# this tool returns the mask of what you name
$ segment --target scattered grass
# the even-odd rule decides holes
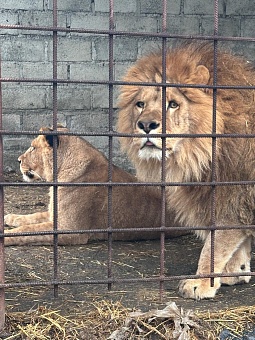
[[[170,313],[167,317],[166,313],[160,314],[166,309],[143,313],[133,312],[118,302],[104,300],[90,304],[91,310],[86,313],[80,313],[76,310],[68,316],[57,310],[49,310],[45,307],[41,307],[25,312],[15,312],[7,313],[5,328],[0,338],[7,340],[18,340],[22,339],[37,340],[44,340],[48,339],[61,340],[73,340],[120,339],[124,340],[141,339],[178,339],[181,334],[177,332],[176,321],[180,320],[180,326],[183,330],[186,324],[190,325],[183,334],[183,339],[199,340],[206,339],[217,339],[220,333],[224,329],[230,330],[233,335],[241,337],[244,331],[250,328],[255,322],[255,306],[247,307],[241,307],[215,312],[192,313],[183,311],[177,307],[178,320]]]

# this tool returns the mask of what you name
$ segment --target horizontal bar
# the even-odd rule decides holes
[[[221,226],[215,225],[211,225],[207,226],[181,226],[173,227],[175,226],[167,227],[161,227],[161,226],[150,228],[137,227],[135,228],[121,228],[101,229],[77,230],[57,230],[34,232],[23,232],[15,233],[15,227],[13,230],[14,232],[6,234],[0,233],[0,238],[3,237],[32,236],[49,235],[61,235],[66,234],[70,235],[75,234],[110,233],[123,233],[132,231],[133,232],[160,232],[166,232],[170,230],[178,230],[176,231],[184,230],[191,231],[202,230],[206,230],[210,231],[215,230],[223,230],[246,229],[254,229],[255,225],[219,225]]]
[[[87,137],[91,136],[104,137],[117,137],[115,138],[130,137],[143,138],[147,135],[143,134],[127,133],[121,133],[113,131],[103,132],[71,132],[65,131],[67,132],[57,131],[18,131],[4,130],[0,130],[0,135],[15,136],[27,136],[48,135],[57,135],[82,136]],[[162,133],[156,134],[150,133],[150,137],[155,138],[218,138],[216,139],[225,138],[255,138],[255,134],[221,134],[217,133],[199,134],[178,134]]]
[[[158,276],[138,278],[114,278],[94,280],[93,279],[89,280],[80,280],[60,281],[62,280],[56,281],[55,280],[49,281],[38,281],[15,283],[8,283],[0,284],[0,288],[12,288],[32,286],[40,286],[63,285],[67,285],[90,284],[107,284],[130,283],[153,282],[157,283],[160,281],[168,282],[169,281],[179,280],[186,279],[209,278],[224,277],[245,276],[249,275],[250,276],[255,276],[255,272],[245,272],[239,273],[231,273],[230,274],[226,273],[223,274],[217,273],[194,275],[173,275],[170,277],[162,276]]]
[[[148,37],[161,38],[184,39],[192,40],[197,39],[197,40],[226,41],[240,41],[255,42],[255,38],[251,37],[241,37],[210,35],[191,35],[177,34],[173,34],[166,32],[159,32],[155,33],[149,32],[141,32],[123,31],[119,31],[110,29],[106,30],[85,29],[79,28],[73,28],[53,26],[39,26],[17,25],[0,25],[0,29],[16,30],[41,31],[55,32],[74,33],[81,33],[88,34],[121,36]]]
[[[224,186],[247,185],[255,185],[255,180],[252,181],[240,181],[218,182],[0,182],[0,186],[4,186],[6,187],[13,186],[20,187],[29,186],[33,186],[37,187],[44,186],[48,187],[52,186],[65,187],[89,187],[93,186],[98,187],[136,187],[143,186],[162,187],[185,186],[183,187],[192,186],[214,186],[212,187],[220,186]]]
[[[130,82],[118,80],[103,80],[99,81],[91,80],[75,80],[65,79],[55,78],[57,79],[51,78],[23,78],[1,77],[0,82],[5,83],[11,83],[9,82],[18,83],[48,83],[53,84],[51,83],[66,84],[77,84],[100,85],[114,85],[119,86],[123,85],[138,86],[159,86],[163,87],[188,88],[195,88],[218,89],[228,89],[241,90],[239,89],[248,90],[255,90],[255,85],[216,85],[194,84],[171,83],[167,83],[157,82],[159,83],[151,82]]]

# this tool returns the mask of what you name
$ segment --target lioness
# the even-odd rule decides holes
[[[254,89],[218,88],[216,101],[213,94],[214,76],[214,67],[217,67],[217,85],[244,86],[255,86],[255,71],[247,61],[222,51],[218,51],[216,64],[213,43],[186,43],[170,50],[166,53],[166,71],[162,73],[162,56],[161,52],[143,57],[127,71],[124,81],[138,84],[122,86],[119,101],[118,132],[141,136],[119,138],[123,148],[136,168],[138,179],[144,181],[161,181],[163,138],[151,135],[166,133],[172,135],[165,138],[165,150],[166,182],[179,183],[192,183],[188,185],[166,187],[168,206],[175,211],[177,222],[185,226],[198,227],[195,233],[205,241],[199,260],[197,274],[207,275],[211,273],[211,229],[227,226],[225,230],[215,230],[214,273],[250,271],[250,258],[251,240],[255,235],[255,230],[244,225],[254,225],[255,197],[255,185],[217,185],[217,182],[251,181],[255,179],[255,138],[230,138],[232,134],[255,134],[255,114]],[[179,287],[181,295],[188,298],[201,299],[214,297],[222,282],[233,284],[242,280],[249,282],[250,275],[237,278],[215,278],[213,287],[209,278],[190,279],[182,281]],[[163,97],[165,100],[165,117],[162,118]],[[180,85],[200,84],[199,88]],[[209,185],[196,185],[197,182],[207,182]],[[215,194],[215,211],[212,207],[212,201]],[[138,83],[153,83],[149,86],[143,86]],[[218,138],[212,137],[215,133],[223,135]],[[216,184],[215,189],[210,184],[213,180]],[[207,135],[204,139],[198,134]],[[163,93],[162,81],[165,85]],[[228,134],[228,138],[224,138],[224,134]],[[199,230],[199,227],[209,228]],[[247,263],[242,267],[242,262]],[[239,269],[236,263],[240,264]]]
[[[150,187],[114,186],[112,190],[112,228],[130,228],[129,232],[113,233],[114,240],[152,239],[159,237],[160,233],[156,231],[145,232],[135,232],[133,228],[160,227],[161,223],[161,203],[160,190]],[[101,186],[58,186],[58,227],[59,231],[73,230],[107,229],[108,199],[108,188]],[[82,138],[68,135],[58,135],[57,164],[58,170],[57,177],[59,182],[73,182],[77,183],[108,182],[108,161],[104,155]],[[24,180],[28,182],[38,180],[53,181],[53,140],[52,135],[47,135],[48,128],[41,129],[46,135],[40,135],[32,141],[31,146],[26,152],[19,157],[20,167]],[[24,215],[9,214],[5,216],[5,224],[17,227],[10,230],[5,230],[5,234],[13,232],[40,232],[53,230],[53,188],[49,188],[50,201],[47,211]],[[85,244],[90,240],[101,240],[107,238],[107,232],[102,233],[68,234],[59,235],[59,244],[63,245],[70,244]],[[37,235],[31,236],[5,237],[5,245],[53,244],[53,235]],[[129,183],[136,182],[136,178],[113,164],[112,171],[112,182]],[[173,224],[173,217],[171,213],[167,213],[165,226],[169,227],[166,233],[166,237],[174,237],[186,233],[170,229]],[[68,131],[61,127],[57,131]]]

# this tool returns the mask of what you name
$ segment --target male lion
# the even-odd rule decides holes
[[[215,231],[214,260],[214,273],[248,272],[250,268],[250,260],[251,240],[255,233],[254,229],[245,227],[238,229],[240,225],[254,225],[255,195],[254,185],[216,185],[214,190],[211,185],[198,186],[195,182],[228,182],[255,180],[255,145],[254,138],[230,138],[229,134],[241,134],[248,135],[254,133],[255,116],[254,89],[217,89],[217,100],[213,100],[214,66],[217,69],[216,85],[255,86],[255,73],[249,63],[224,51],[219,51],[216,65],[214,62],[214,50],[212,44],[208,43],[199,44],[186,42],[167,52],[166,57],[165,84],[162,70],[162,57],[161,52],[142,57],[126,74],[124,81],[137,84],[127,84],[122,86],[119,101],[118,132],[136,134],[141,136],[119,138],[123,149],[127,153],[136,168],[138,179],[144,181],[161,181],[162,155],[165,154],[165,164],[166,182],[187,182],[192,184],[183,186],[166,186],[168,207],[176,212],[176,220],[184,226],[209,228],[194,232],[205,241],[199,260],[197,274],[206,275],[211,274],[211,239],[210,226],[214,227],[214,215],[216,227],[228,226],[229,229]],[[181,282],[179,287],[181,295],[188,298],[201,299],[214,297],[221,283],[233,284],[242,281],[249,282],[250,276],[216,277],[212,288],[210,278],[187,279]],[[222,136],[216,139],[212,139],[212,133],[228,134],[228,138]],[[162,142],[163,138],[155,136],[164,132],[175,136],[169,136]],[[216,199],[215,210],[211,209],[213,194]],[[165,117],[161,114],[164,103],[166,108]],[[206,139],[194,134],[209,134]],[[193,87],[184,87],[180,84],[193,85]],[[152,83],[146,86],[138,83]],[[194,84],[201,85],[195,89]],[[161,88],[165,85],[165,93]],[[235,229],[229,228],[236,225]],[[216,108],[214,115],[214,103]]]
[[[159,237],[160,233],[156,231],[135,232],[132,228],[161,227],[161,216],[160,212],[161,204],[160,192],[157,188],[136,186],[114,186],[112,190],[112,228],[131,228],[130,232],[113,233],[114,240],[154,239]],[[58,229],[62,231],[71,230],[107,229],[108,199],[108,188],[101,186],[58,186]],[[74,182],[83,183],[108,182],[108,160],[95,148],[82,138],[68,135],[58,135],[57,157],[58,177],[58,182]],[[49,182],[53,180],[53,137],[46,132],[51,130],[44,128],[39,131],[44,131],[47,135],[40,135],[32,141],[31,146],[24,154],[19,157],[20,168],[25,181],[44,180]],[[6,230],[5,234],[15,232],[40,232],[53,230],[53,188],[49,189],[50,200],[48,211],[24,215],[9,214],[5,216],[5,224],[18,227],[10,230]],[[59,234],[59,244],[85,244],[90,240],[95,240],[107,239],[107,232],[102,233],[68,234]],[[53,244],[53,235],[37,235],[31,236],[5,237],[5,245],[46,244]],[[132,183],[137,181],[134,176],[113,165],[112,170],[112,181]],[[172,237],[182,235],[184,231],[171,230],[173,215],[167,212],[166,225],[168,227],[167,236]],[[68,131],[59,126],[58,131]]]

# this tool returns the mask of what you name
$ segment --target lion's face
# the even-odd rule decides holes
[[[49,143],[44,135],[40,135],[32,141],[31,145],[25,153],[21,155],[18,159],[20,163],[20,170],[23,175],[23,179],[28,182],[39,180],[49,180],[49,174],[52,174],[53,150]]]
[[[163,116],[162,103],[162,91],[160,87],[144,87],[139,92],[135,98],[130,109],[132,111],[134,119],[133,125],[135,134],[144,135],[144,137],[134,137],[133,142],[138,151],[139,158],[148,160],[148,159],[153,158],[161,160],[162,156],[162,138],[158,137],[151,137],[151,135],[166,133],[169,134],[186,134],[190,133],[190,126],[189,113],[191,108],[187,98],[176,88],[166,88],[165,120]],[[183,140],[181,137],[175,137],[171,138],[166,138],[165,147],[165,155],[167,159],[173,153],[177,152]]]

